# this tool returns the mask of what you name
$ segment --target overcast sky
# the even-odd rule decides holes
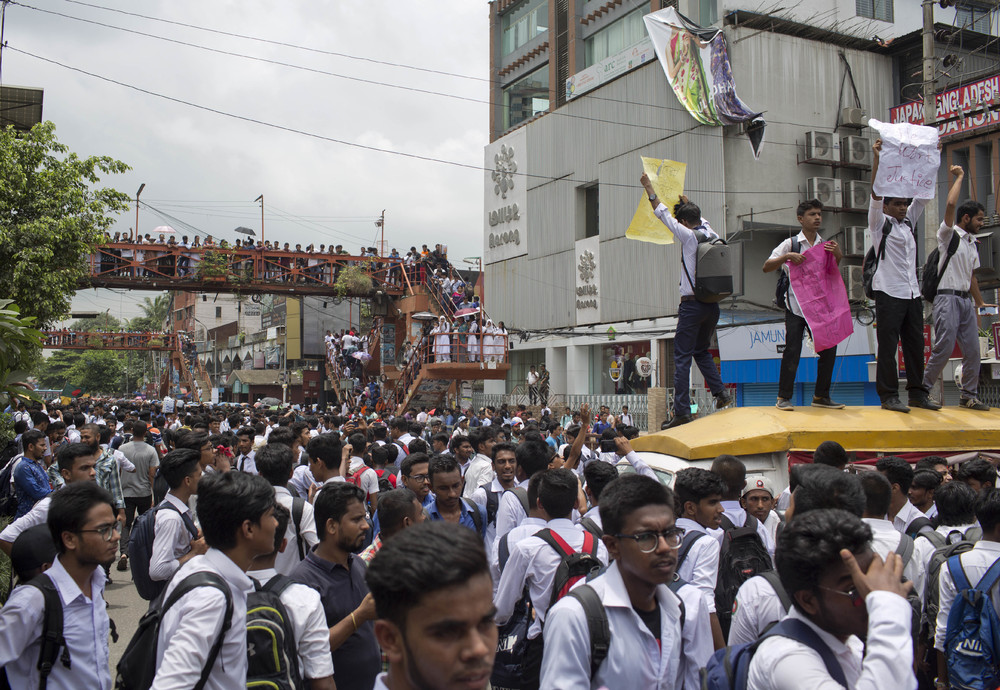
[[[7,8],[2,66],[2,83],[45,88],[43,117],[56,123],[58,139],[80,155],[110,155],[127,163],[133,170],[104,182],[132,196],[143,182],[142,200],[213,236],[232,239],[237,225],[260,231],[260,207],[252,201],[262,193],[265,201],[264,239],[304,243],[342,244],[352,252],[377,240],[376,218],[386,209],[386,241],[404,252],[411,245],[446,243],[453,263],[482,253],[483,173],[477,170],[366,150],[243,121],[152,96],[24,55],[18,49],[114,80],[210,108],[342,141],[479,167],[488,138],[488,3],[474,0],[436,0],[432,4],[382,0],[328,0],[308,2],[157,0],[86,0],[94,5],[321,50],[449,73],[442,75],[237,38],[132,16],[64,0],[25,0],[26,4],[68,15],[194,44],[402,87],[366,83],[207,51],[12,5]],[[109,291],[87,291],[74,300],[74,307],[134,315],[126,303],[151,293],[116,294]],[[185,228],[144,209],[139,214],[139,230],[144,233],[163,223]],[[126,231],[135,224],[135,209],[119,218],[114,230]],[[418,93],[416,88],[459,97]]]

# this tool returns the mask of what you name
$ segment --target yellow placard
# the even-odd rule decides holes
[[[644,171],[648,176],[658,197],[670,210],[683,193],[686,164],[673,161],[641,157]],[[635,213],[626,233],[626,237],[630,239],[658,244],[672,244],[674,240],[673,233],[656,217],[644,191]]]

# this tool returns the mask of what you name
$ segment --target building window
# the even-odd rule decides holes
[[[599,187],[595,185],[585,189],[585,239],[599,235]]]
[[[222,307],[217,306],[215,309],[215,316],[217,319],[222,317]]]
[[[539,113],[547,111],[549,107],[549,70],[547,64],[515,82],[503,90],[503,129],[506,130],[530,118]]]
[[[585,39],[585,66],[588,67],[616,54],[629,47],[645,39],[646,33],[642,17],[648,8],[642,7],[629,13]]]
[[[540,34],[546,32],[548,28],[548,0],[525,0],[519,6],[503,15],[501,19],[501,57],[505,57],[527,43]]]
[[[856,15],[886,22],[893,22],[893,0],[856,0]]]
[[[974,31],[985,34],[991,34],[991,22],[994,11],[988,7],[978,5],[971,3],[964,3],[956,6],[956,25],[960,28]]]

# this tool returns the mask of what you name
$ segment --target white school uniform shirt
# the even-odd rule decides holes
[[[911,503],[907,500],[892,520],[893,527],[904,534],[912,522],[917,519],[926,517],[923,512],[918,509]],[[931,526],[926,526],[919,531],[932,531]]]
[[[354,456],[350,458],[349,471],[352,475],[356,474],[360,472],[360,486],[365,492],[367,497],[379,492],[378,476],[374,469],[367,466],[362,458]]]
[[[111,682],[108,638],[109,634],[109,619],[103,594],[106,578],[102,568],[95,567],[91,576],[91,596],[87,597],[65,569],[58,556],[46,573],[57,589],[63,606],[63,633],[71,658],[71,669],[56,661],[47,680],[48,690],[75,690],[79,689],[110,690]],[[34,689],[39,686],[38,664],[45,607],[43,594],[35,587],[23,585],[15,588],[0,612],[0,666],[5,668],[12,688]]]
[[[545,643],[539,685],[548,690],[579,690],[583,688],[641,688],[645,690],[673,690],[682,686],[681,632],[679,599],[666,585],[658,585],[654,593],[660,608],[661,626],[661,639],[659,644],[634,610],[616,562],[612,563],[605,573],[588,583],[603,601],[607,615],[611,637],[607,656],[592,679],[590,646],[584,642],[591,637],[582,605],[573,597],[564,597],[552,607],[545,630]]]
[[[546,521],[541,518],[531,517],[526,517],[522,523],[507,533],[508,552],[519,542],[533,535],[546,527]],[[501,539],[496,538],[490,549],[490,569],[493,580],[494,598],[501,578],[499,559],[499,547]]]
[[[580,519],[581,520],[577,522],[578,526],[585,517],[591,520],[603,531],[603,526],[599,510],[599,506],[594,506],[587,511]]]
[[[793,607],[787,617],[800,620],[810,627],[831,650],[842,668],[850,690],[916,690],[917,684],[912,668],[913,658],[910,624],[912,612],[909,602],[898,594],[875,590],[865,598],[869,619],[868,624],[867,645],[853,635],[844,643],[809,621]],[[804,644],[790,638],[775,636],[762,641],[750,664],[748,690],[834,690],[844,688],[831,678],[820,655]]]
[[[694,296],[694,291],[689,279],[696,279],[696,269],[698,237],[694,229],[690,229],[675,220],[666,206],[661,202],[653,212],[670,230],[680,241],[682,248],[682,266],[680,272],[680,296]],[[701,218],[700,224],[696,230],[711,239],[719,237],[705,218]]]
[[[491,482],[476,489],[471,496],[471,500],[487,510],[487,492],[493,492],[498,493],[498,508],[499,506],[499,497],[505,489],[496,477]],[[492,550],[494,542],[496,539],[496,532],[495,515],[494,520],[486,525],[485,544],[488,554]]]
[[[0,540],[12,544],[20,534],[29,528],[46,522],[48,510],[52,499],[52,492],[35,503],[29,512],[11,523],[0,532]]]
[[[234,466],[237,470],[242,471],[246,473],[255,475],[259,473],[255,463],[255,451],[251,450],[249,454],[241,454],[236,458]]]
[[[905,218],[910,224],[900,222],[883,214],[883,199],[871,199],[868,217],[868,225],[870,232],[870,246],[877,252],[882,240],[882,229],[886,218],[891,222],[891,230],[886,239],[885,256],[880,260],[873,279],[873,289],[899,299],[920,298],[920,293],[916,278],[916,242],[912,229],[923,212],[927,200],[921,199],[914,199],[909,208]]]
[[[330,629],[327,624],[319,592],[305,585],[292,583],[280,594],[280,600],[288,612],[292,627],[295,643],[299,658],[299,667],[306,680],[324,678],[333,675],[334,670],[329,639]],[[257,581],[263,587],[279,573],[274,567],[262,570],[248,571],[247,576]]]
[[[299,496],[307,499],[309,490],[316,483],[314,478],[308,465],[297,465],[294,470],[292,477],[288,483],[291,487],[295,489]]]
[[[299,528],[295,526],[290,517],[286,532],[287,544],[285,550],[277,555],[275,562],[275,571],[285,575],[290,575],[300,561],[296,534],[300,534],[305,544],[304,550],[307,554],[319,541],[315,523],[314,506],[303,496],[304,504]],[[276,502],[292,513],[293,498],[286,487],[274,487]],[[296,531],[301,528],[301,532]]]
[[[969,233],[957,226],[949,227],[943,221],[937,232],[937,244],[939,251],[939,281],[938,290],[947,289],[968,292],[970,288],[973,271],[980,266],[980,262],[976,238]],[[947,250],[954,233],[958,233],[960,240],[955,253],[952,257],[944,274],[940,274],[940,269],[944,262],[947,255]]]
[[[774,589],[766,579],[759,575],[752,577],[742,584],[737,593],[729,635],[727,642],[730,646],[756,641],[770,626],[783,618],[787,613]]]
[[[785,300],[785,307],[794,314],[800,317],[802,316],[801,309],[795,296],[794,289],[790,282]],[[817,232],[814,242],[810,243],[806,238],[805,233],[800,231],[795,238],[800,244],[800,254],[811,248],[824,243],[824,241]],[[792,238],[787,238],[774,249],[769,257],[769,260],[778,258],[792,251]],[[789,273],[789,268],[787,262],[780,266],[779,270],[784,272],[787,276]]]
[[[210,650],[221,630],[225,611],[225,597],[216,587],[197,587],[181,597],[163,616],[159,633],[156,657],[156,675],[150,690],[189,690],[195,686],[206,664]],[[231,623],[205,686],[205,690],[246,690],[247,664],[246,597],[255,587],[245,572],[222,552],[213,548],[183,564],[164,592],[167,597],[186,576],[198,572],[212,572],[222,577],[229,585],[232,601]]]
[[[884,561],[889,553],[895,552],[903,536],[889,521],[882,519],[863,518],[863,522],[869,525],[873,534],[872,548]],[[924,564],[921,559],[921,554],[917,549],[916,541],[915,539],[913,552],[909,562],[905,565],[903,573],[904,577],[913,582],[916,593],[923,599],[926,572]],[[922,538],[918,541],[930,542]]]
[[[157,511],[154,524],[154,537],[149,566],[150,580],[159,581],[169,580],[181,566],[178,559],[190,551],[192,537],[180,514],[168,507]],[[175,506],[183,513],[189,514],[193,520],[194,516],[188,505],[168,491],[164,500]]]
[[[683,643],[682,647],[681,670],[682,686],[683,690],[701,690],[700,670],[706,666],[714,651],[710,617],[703,592],[698,588],[688,583],[680,587],[676,594],[685,606],[685,617],[682,632]]]
[[[971,586],[976,586],[990,567],[1000,556],[1000,543],[982,540],[975,544],[971,550],[960,555],[961,566]],[[948,566],[944,563],[939,574],[939,601],[940,607],[937,615],[934,645],[935,649],[943,652],[947,629],[948,619],[952,605],[957,595],[956,587]],[[1000,611],[1000,593],[996,584],[989,592],[990,600],[995,610]]]
[[[478,488],[490,484],[495,478],[495,473],[492,466],[492,460],[487,456],[477,452],[473,457],[464,473],[465,481],[465,487],[463,493],[463,497],[472,499]]]
[[[686,518],[678,518],[675,526],[685,530],[685,536],[692,532],[700,532],[706,535],[696,540],[692,545],[683,562],[677,569],[677,575],[686,581],[702,590],[706,598],[710,613],[715,613],[715,590],[718,576],[719,560],[721,548],[720,543],[710,532],[696,521]]]
[[[519,498],[512,492],[505,492],[499,499],[496,523],[496,539],[500,539],[515,527],[523,522],[527,517]],[[514,487],[527,489],[529,479],[522,482],[516,482]]]
[[[553,589],[556,572],[562,559],[556,550],[539,538],[531,536],[511,546],[510,557],[501,575],[494,602],[497,609],[496,618],[498,625],[504,625],[512,614],[526,584],[536,616],[528,629],[528,638],[533,639],[540,635]],[[544,526],[555,532],[575,551],[580,552],[585,538],[585,531],[568,519],[553,519]],[[601,540],[597,540],[597,559],[603,564],[607,564],[609,560],[607,549]]]
[[[623,426],[633,426],[633,420],[631,414],[625,413],[620,416],[620,420]]]

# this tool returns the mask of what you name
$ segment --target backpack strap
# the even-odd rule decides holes
[[[822,640],[815,631],[804,622],[794,618],[785,618],[765,633],[760,640],[773,636],[783,636],[797,641],[809,647],[820,655],[830,676],[841,685],[846,688],[848,684],[842,668],[836,657],[830,649]]]
[[[891,221],[886,217],[882,229],[882,234],[879,249],[875,256],[876,262],[876,268],[880,261],[884,258],[887,239],[892,229]]]
[[[947,560],[947,564],[949,572],[952,578],[958,593],[971,588],[970,584],[960,560],[960,555],[956,555],[951,557]],[[993,565],[996,566],[1000,559]]]
[[[927,527],[932,527],[932,523],[930,519],[925,517],[919,517],[912,520],[906,529],[905,536],[911,537],[911,538]]]
[[[583,584],[570,591],[568,595],[578,601],[582,608],[586,618],[590,639],[590,654],[591,658],[590,671],[591,679],[595,676],[608,655],[611,638],[610,628],[606,610],[598,594],[590,585]]]
[[[904,534],[900,536],[900,540],[895,551],[901,558],[903,562],[903,567],[906,568],[909,564],[914,551],[914,540],[909,535]]]
[[[489,491],[487,488],[486,495],[486,503],[487,519],[488,523],[495,525],[499,504],[500,492]]]
[[[677,556],[677,568],[681,568],[680,567],[686,558],[694,543],[702,537],[706,536],[705,533],[698,531],[687,533],[684,537]]]
[[[200,571],[187,576],[181,581],[166,599],[161,608],[161,616],[183,596],[196,588],[206,586],[215,588],[223,592],[226,604],[222,623],[222,627],[218,637],[212,646],[200,677],[193,690],[203,690],[220,651],[226,634],[230,628],[233,611],[233,603],[231,591],[225,580],[215,573],[206,571]]]
[[[484,536],[484,519],[480,511],[479,505],[466,498],[462,498],[462,500],[470,514],[474,523],[476,531],[481,537]]]
[[[304,511],[305,499],[297,497],[293,498],[291,515],[293,524],[295,525],[296,537],[299,559],[304,561],[305,555],[305,544],[301,532],[301,523]]]
[[[723,531],[730,531],[736,529],[736,525],[732,522],[730,518],[724,514],[721,517],[721,522],[720,526]]]
[[[529,515],[530,509],[527,494],[527,490],[523,487],[516,487],[506,491],[514,493],[517,497],[526,515]]]
[[[59,593],[50,577],[42,573],[27,583],[42,592],[44,603],[44,611],[40,653],[37,665],[40,677],[39,688],[43,690],[47,687],[47,680],[58,658],[66,669],[71,668],[71,662],[70,653],[64,637],[64,626],[62,602]]]
[[[920,537],[924,538],[931,542],[935,550],[944,546],[947,545],[947,539],[935,531],[925,531],[917,534],[913,539]]]
[[[977,542],[981,540],[983,535],[982,528],[977,525],[970,528],[965,532],[964,539],[971,542]]]
[[[563,538],[555,532],[549,528],[544,528],[533,535],[542,540],[556,551],[564,560],[575,553],[573,548],[569,546]],[[584,548],[587,547],[586,537],[589,533],[585,532]],[[590,539],[593,540],[592,534]]]
[[[1000,579],[1000,559],[997,559],[991,566],[976,585],[975,590],[982,593],[985,597],[988,592]]]
[[[509,533],[506,533],[501,539],[498,545],[498,563],[500,572],[502,573],[508,560],[510,555],[509,546]]]
[[[598,538],[603,537],[603,531],[592,518],[582,517],[578,524],[587,532]]]
[[[268,583],[262,587],[260,591],[264,591],[272,593],[279,597],[291,585],[295,583],[291,578],[279,573],[268,581]]]
[[[760,574],[760,576],[768,582],[778,597],[783,608],[786,613],[791,609],[792,603],[791,599],[781,582],[777,572],[774,569]]]
[[[945,259],[938,272],[938,277],[939,281],[943,277],[944,273],[950,262],[952,257],[956,253],[959,246],[960,238],[957,231],[953,229],[952,236],[946,251]]]

